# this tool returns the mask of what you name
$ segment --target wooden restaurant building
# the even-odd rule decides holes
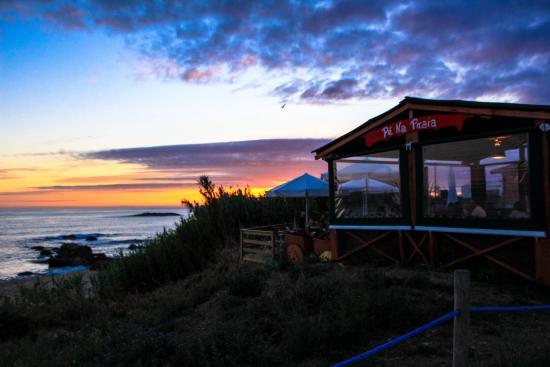
[[[505,270],[525,279],[550,284],[550,146],[550,106],[503,103],[490,103],[453,100],[433,100],[407,97],[396,106],[315,151],[316,158],[325,160],[329,166],[331,250],[333,259],[340,260],[359,257],[405,264],[420,262],[437,269],[460,267],[480,267],[486,270]]]

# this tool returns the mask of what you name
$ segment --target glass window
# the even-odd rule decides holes
[[[531,215],[529,202],[528,137],[527,133],[430,145],[423,147],[424,186],[424,216],[433,218],[508,219],[522,220],[529,219]]]
[[[335,161],[335,170],[334,174],[335,184],[335,212],[336,218],[391,218],[402,217],[400,193],[399,150],[347,158]]]

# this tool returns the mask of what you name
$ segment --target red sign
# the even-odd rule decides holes
[[[463,124],[465,119],[471,117],[471,115],[459,114],[438,114],[409,119],[402,120],[390,123],[371,131],[367,132],[364,136],[366,145],[371,146],[380,141],[408,134],[417,131],[430,130],[434,130],[446,127],[453,126],[462,131]]]

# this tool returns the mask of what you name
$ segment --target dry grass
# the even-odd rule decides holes
[[[2,337],[0,356],[5,365],[31,366],[40,365],[63,366],[69,364],[88,366],[121,365],[154,366],[321,366],[330,364],[366,350],[428,321],[450,310],[452,306],[452,274],[433,273],[424,271],[366,266],[341,266],[333,264],[313,264],[286,270],[238,264],[236,252],[225,250],[218,256],[219,262],[180,281],[163,286],[149,293],[132,295],[116,300],[80,299],[70,284],[53,294],[28,297],[23,304],[6,303],[1,307]],[[549,359],[550,313],[474,316],[472,321],[475,344],[472,350],[473,366],[540,366]],[[450,366],[452,335],[449,324],[433,330],[391,350],[386,351],[366,365],[381,366]],[[479,305],[536,304],[550,302],[550,297],[536,288],[512,285],[504,291],[489,284],[474,283],[474,304]],[[7,319],[17,332],[6,334]]]

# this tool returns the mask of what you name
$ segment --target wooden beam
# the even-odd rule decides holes
[[[382,256],[392,261],[396,264],[399,264],[399,260],[374,246],[370,249]]]
[[[272,256],[272,252],[270,248],[266,249],[260,249],[248,248],[244,248],[244,250],[243,250],[245,254],[247,253],[260,254]]]
[[[550,229],[550,133],[543,133],[541,140],[542,148],[542,157],[543,188],[543,192],[545,204],[545,209],[544,211],[546,228],[547,234]]]
[[[350,256],[371,246],[380,240],[392,233],[392,231],[387,231],[367,242],[364,240],[360,238],[351,232],[348,232],[348,236],[349,235],[357,239],[361,242],[363,243],[363,245],[343,255],[336,259],[338,261],[342,260]]]
[[[514,110],[496,109],[472,107],[441,106],[410,103],[409,106],[411,109],[415,109],[427,111],[433,111],[455,113],[460,113],[496,117],[510,117],[515,118],[538,119],[550,119],[550,112],[538,111],[524,111]]]
[[[390,255],[383,251],[375,247],[375,243],[372,243],[371,249],[380,255],[396,263],[397,265],[399,262],[399,260]],[[349,235],[353,237],[357,240],[365,244],[367,242],[358,236],[350,232]],[[390,232],[389,232],[387,233],[392,233]]]
[[[409,201],[409,205],[411,224],[414,227],[417,223],[417,200],[422,200],[421,198],[417,198],[417,176],[416,157],[417,153],[416,148],[406,152],[407,159],[408,175]],[[417,131],[406,136],[406,143],[417,143],[419,140],[419,132]],[[415,116],[415,112],[411,109],[409,112],[409,119],[411,119]],[[406,174],[405,172],[401,172],[401,174]]]
[[[517,238],[512,238],[501,242],[492,246],[485,248],[486,249],[476,251],[470,254],[450,262],[446,264],[441,267],[443,269],[448,268],[468,260],[485,254],[506,246],[518,241],[522,239],[521,237],[515,237]]]
[[[543,180],[542,184],[543,190],[544,202],[545,229],[548,235],[550,228],[550,133],[543,133],[541,137],[542,153],[542,176]],[[535,241],[535,249],[534,249],[536,276],[537,280],[545,284],[550,285],[550,238],[537,238]],[[543,122],[540,120],[539,125]]]
[[[416,241],[407,233],[406,232],[406,236],[414,248],[413,252],[412,252],[407,261],[407,263],[410,263],[414,257],[415,253],[418,252],[424,260],[427,265],[429,265],[429,261],[428,260],[421,250],[421,247],[427,237],[427,233],[426,235],[425,233],[417,245]]]
[[[482,256],[494,263],[515,274],[523,278],[533,282],[537,280],[534,278],[514,267],[497,259],[494,257],[487,254],[483,254]],[[472,251],[478,251],[477,247],[472,246],[461,240],[449,234],[445,234],[448,238],[468,249]]]
[[[272,239],[268,240],[259,240],[249,239],[245,237],[245,238],[242,239],[242,243],[245,244],[250,244],[268,247],[270,247],[274,244],[273,243]]]

